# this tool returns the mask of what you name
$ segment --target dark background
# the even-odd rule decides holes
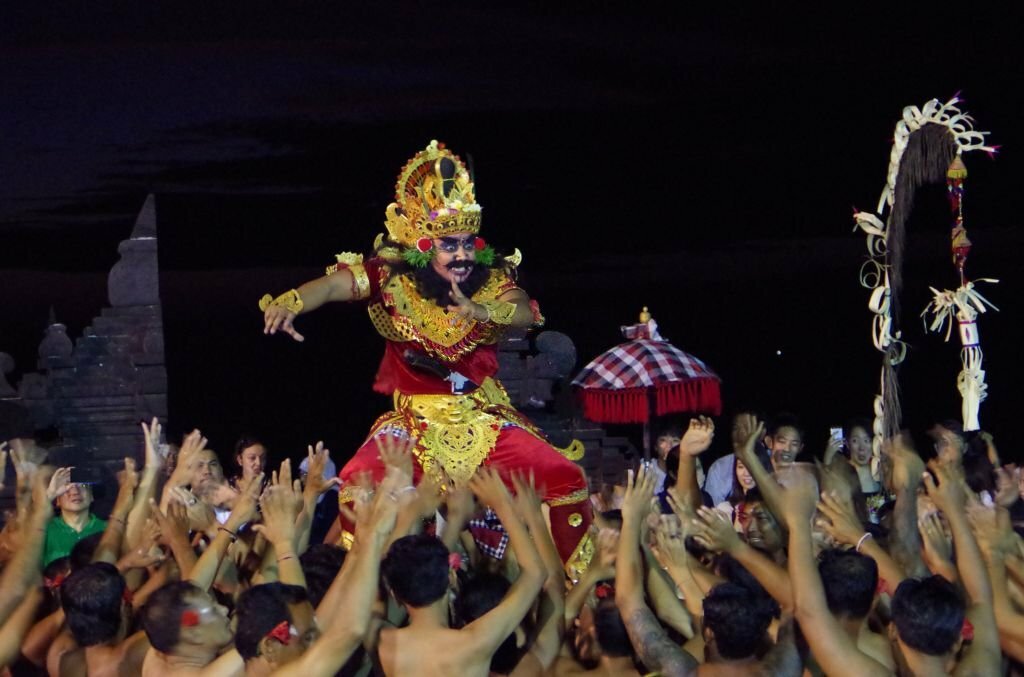
[[[620,340],[617,330],[649,305],[667,339],[703,359],[722,376],[725,405],[796,411],[808,423],[810,445],[820,447],[829,426],[869,412],[881,361],[871,345],[867,293],[857,282],[865,238],[852,232],[851,207],[873,210],[884,182],[893,127],[903,106],[963,92],[980,128],[1004,147],[996,160],[970,153],[965,220],[974,245],[967,272],[1003,280],[983,292],[1002,309],[979,320],[990,394],[981,411],[982,424],[1004,440],[1014,431],[1019,403],[1022,281],[1019,214],[1022,82],[1019,21],[1007,11],[844,12],[831,8],[800,14],[769,8],[678,12],[668,3],[631,8],[609,2],[562,8],[506,3],[375,3],[372,8],[253,2],[198,5],[159,2],[100,9],[85,4],[11,10],[0,28],[0,111],[6,147],[0,158],[0,347],[19,362],[12,381],[31,369],[50,306],[75,337],[105,303],[105,276],[147,192],[156,192],[173,433],[200,426],[223,451],[243,429],[266,435],[277,453],[295,453],[322,437],[342,459],[389,403],[369,390],[383,346],[360,307],[333,307],[299,320],[306,344],[262,336],[256,301],[318,275],[338,251],[369,251],[402,163],[435,137],[472,162],[485,217],[482,234],[499,248],[523,250],[522,285],[541,303],[550,327],[574,338],[583,363]],[[912,351],[901,372],[907,424],[919,429],[935,418],[959,417],[958,342],[924,335],[917,315],[929,300],[928,285],[951,289],[956,283],[948,255],[948,218],[942,187],[922,194],[910,227],[903,323]]]

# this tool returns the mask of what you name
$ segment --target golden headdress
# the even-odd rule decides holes
[[[395,201],[387,207],[385,225],[390,239],[406,247],[415,247],[421,238],[431,239],[457,233],[478,233],[481,220],[481,206],[476,203],[469,174],[461,159],[436,140],[432,140],[425,150],[419,152],[408,161],[400,172],[396,186]]]

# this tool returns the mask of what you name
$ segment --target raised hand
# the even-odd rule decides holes
[[[496,470],[487,466],[480,466],[469,482],[469,488],[481,503],[496,510],[500,507],[512,507],[512,499],[504,483]]]
[[[532,469],[528,476],[521,472],[513,472],[511,478],[516,493],[515,498],[515,505],[520,515],[525,517],[529,513],[534,512],[538,513],[541,512],[541,500],[536,490],[534,474]]]
[[[163,457],[160,453],[160,441],[162,429],[158,417],[154,417],[148,426],[145,421],[141,422],[141,426],[144,434],[145,446],[145,461],[144,470],[151,473],[159,470],[163,464]]]
[[[323,441],[318,441],[315,446],[308,446],[307,474],[303,492],[303,499],[307,506],[315,503],[319,496],[332,488],[341,484],[340,478],[334,477],[326,480],[323,476],[329,460],[329,450],[325,448]]]
[[[948,514],[963,510],[966,503],[966,495],[964,491],[962,482],[954,474],[948,464],[941,464],[933,460],[929,465],[930,470],[934,473],[935,477],[927,473],[922,474],[927,494],[942,512]],[[935,478],[939,479],[937,485]]]
[[[822,492],[817,507],[828,520],[821,525],[824,529],[833,539],[839,543],[855,546],[865,533],[864,528],[857,516],[851,502],[844,500],[833,492]]]
[[[945,533],[939,515],[933,511],[920,517],[918,521],[918,527],[922,540],[923,547],[922,552],[922,557],[927,567],[933,572],[942,570],[942,566],[949,566],[952,560],[952,541]]]
[[[652,547],[652,552],[661,566],[666,569],[676,569],[687,566],[687,560],[688,554],[685,548],[684,534],[677,519],[661,519],[655,531],[655,543]]]
[[[648,513],[655,490],[655,479],[654,474],[646,463],[642,463],[635,475],[633,470],[628,470],[625,492],[621,509],[624,520],[628,518],[641,521],[645,518]]]
[[[416,439],[397,429],[392,429],[382,432],[376,436],[377,445],[381,460],[387,468],[393,469],[401,474],[405,479],[405,485],[412,484],[413,470],[413,450],[416,444]]]
[[[119,486],[121,491],[129,493],[134,492],[139,483],[139,474],[137,470],[135,460],[129,457],[124,457],[124,469],[116,474]]]
[[[195,429],[185,437],[182,442],[170,484],[179,485],[188,484],[191,480],[194,465],[199,453],[206,447],[207,440],[198,429]]]
[[[260,501],[263,523],[254,525],[253,529],[276,547],[283,546],[290,546],[294,550],[296,537],[295,520],[301,507],[301,503],[292,487],[286,484],[272,484],[262,494]]]
[[[996,467],[995,471],[996,475],[996,493],[994,497],[995,503],[1001,507],[1008,508],[1014,504],[1020,497],[1018,488],[1020,483],[1021,475],[1021,471],[1016,464],[1009,464],[1005,466]]]
[[[696,518],[696,514],[689,503],[681,499],[679,493],[675,487],[668,488],[667,501],[671,509],[684,525],[691,523]]]
[[[780,487],[779,498],[781,517],[785,522],[790,531],[795,529],[810,528],[810,524],[816,510],[818,501],[818,485],[812,473],[800,465],[794,464],[785,467],[776,474]]]
[[[265,473],[260,473],[239,495],[232,510],[229,521],[235,528],[233,531],[240,527],[244,523],[252,521],[257,515],[258,500]]]
[[[709,448],[713,439],[715,427],[714,423],[709,417],[700,416],[696,419],[691,419],[687,430],[680,441],[679,448],[681,456],[690,456],[695,457],[702,453]]]
[[[57,498],[65,494],[71,487],[71,472],[74,467],[65,467],[63,468],[58,468],[51,477],[46,488],[46,500],[51,502]]]
[[[174,542],[189,544],[189,516],[186,508],[182,503],[175,501],[168,502],[166,515],[160,511],[158,506],[154,500],[150,498],[151,518],[155,523],[159,532],[158,543],[173,549]]]
[[[736,421],[738,445],[734,446],[734,453],[749,467],[756,457],[755,451],[757,442],[765,437],[765,424],[758,420],[756,416],[749,414],[741,414]]]
[[[695,540],[704,547],[715,552],[731,552],[742,545],[742,541],[728,517],[719,510],[702,507],[698,511],[697,518],[691,523]]]
[[[924,463],[913,448],[909,436],[905,433],[901,433],[893,438],[885,441],[882,448],[883,454],[891,464],[891,478],[893,491],[904,490],[913,490],[917,488],[925,469]]]

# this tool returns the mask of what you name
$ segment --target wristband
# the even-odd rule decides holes
[[[517,308],[516,304],[505,301],[492,300],[480,302],[487,312],[487,321],[494,324],[505,325],[510,325]]]
[[[224,532],[228,534],[230,538],[232,543],[237,542],[238,538],[238,535],[225,527],[219,526],[216,530],[220,532]]]
[[[293,289],[273,299],[269,294],[264,295],[259,302],[259,307],[261,311],[265,311],[269,306],[279,306],[294,314],[298,315],[304,307],[303,301],[297,290]]]
[[[860,538],[857,543],[855,547],[855,551],[859,553],[864,542],[869,538],[874,538],[870,532],[865,532]]]

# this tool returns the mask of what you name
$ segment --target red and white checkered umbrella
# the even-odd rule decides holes
[[[641,324],[621,328],[629,340],[601,354],[584,367],[572,382],[582,404],[585,417],[595,422],[612,423],[647,423],[651,417],[650,399],[654,400],[654,413],[659,416],[679,412],[707,413],[718,416],[721,412],[720,379],[703,361],[677,348],[658,335],[656,324],[644,310]]]

